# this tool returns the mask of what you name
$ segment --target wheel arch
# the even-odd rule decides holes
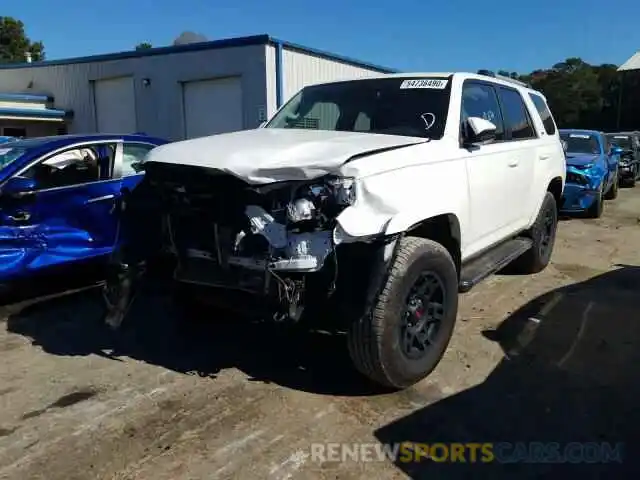
[[[460,274],[461,260],[461,232],[459,219],[454,213],[447,213],[434,216],[416,223],[409,227],[406,231],[405,235],[418,237],[432,240],[438,242],[446,248],[452,257],[454,261],[458,275]]]

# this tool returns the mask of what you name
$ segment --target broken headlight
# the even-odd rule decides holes
[[[355,202],[355,180],[350,177],[326,177],[317,182],[303,185],[296,190],[292,200],[287,207],[287,218],[290,223],[297,224],[306,222],[321,223],[335,219],[341,211]]]

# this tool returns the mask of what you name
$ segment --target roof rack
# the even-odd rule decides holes
[[[482,69],[477,71],[477,74],[494,78],[513,83],[524,87],[531,88],[530,84],[505,76],[497,74],[489,70]]]

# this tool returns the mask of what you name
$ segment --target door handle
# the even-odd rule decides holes
[[[543,154],[539,156],[539,159],[542,160],[546,160],[550,158],[550,155],[546,154]]]
[[[113,194],[109,194],[104,196],[96,197],[92,198],[86,201],[87,204],[89,204],[105,200],[109,200],[115,198],[115,195]]]
[[[518,166],[519,162],[518,160],[513,160],[508,163],[508,165],[510,168],[514,168]]]
[[[31,218],[31,214],[23,211],[24,212],[19,212],[14,215],[8,215],[8,218],[16,222],[23,222],[27,221]]]

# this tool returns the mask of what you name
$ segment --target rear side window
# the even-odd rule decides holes
[[[552,135],[556,133],[556,128],[554,120],[550,111],[546,103],[543,98],[538,95],[529,93],[529,95],[537,110],[537,111],[541,118],[546,132],[548,135]]]
[[[522,140],[536,138],[536,134],[534,129],[524,102],[519,92],[510,88],[498,87],[499,94],[503,109],[504,117],[506,128],[510,131],[512,140]]]

